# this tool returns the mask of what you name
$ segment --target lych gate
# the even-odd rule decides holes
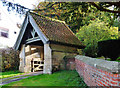
[[[19,70],[23,72],[32,72],[39,71],[43,71],[44,61],[44,45],[41,39],[38,35],[37,33],[30,23],[29,22],[26,28],[26,31],[24,33],[23,39],[21,43],[23,43],[21,50],[20,57],[21,58],[20,63]],[[24,53],[22,53],[23,51]],[[25,55],[23,54],[25,53]]]
[[[60,69],[64,69],[64,64],[63,57],[67,55],[75,55],[79,52],[77,52],[78,47],[80,49],[84,48],[84,45],[81,43],[64,22],[49,18],[44,17],[37,14],[36,13],[28,12],[26,15],[26,16],[21,29],[19,35],[15,44],[14,47],[16,50],[20,50],[20,63],[19,70],[22,72],[32,72],[39,71],[43,70],[43,73],[47,73],[51,74],[56,68],[56,70]]]

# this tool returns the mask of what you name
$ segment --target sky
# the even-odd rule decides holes
[[[15,13],[16,12],[11,12],[13,11],[9,12],[8,13],[7,8],[5,5],[4,7],[1,1],[0,2],[0,12],[1,14],[0,27],[3,27],[9,29],[9,38],[8,39],[6,38],[0,38],[0,45],[1,43],[4,47],[4,44],[6,47],[6,45],[10,47],[13,47],[15,43],[18,36],[20,30],[17,26],[16,24],[18,23],[22,24],[24,20],[24,16],[20,17],[20,15]],[[33,5],[37,5],[38,3],[39,2],[43,0],[6,0],[8,1],[16,3],[20,3],[19,4],[31,9],[33,9]],[[16,32],[16,34],[13,33]]]

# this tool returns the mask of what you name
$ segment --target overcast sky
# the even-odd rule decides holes
[[[24,17],[19,18],[21,17],[20,16],[14,12],[11,11],[10,14],[7,10],[7,7],[3,6],[0,0],[0,10],[1,14],[0,27],[8,28],[9,30],[9,39],[5,40],[7,39],[1,39],[0,37],[0,43],[3,43],[1,44],[6,45],[12,47],[14,44],[16,40],[20,30],[17,26],[16,24],[18,23],[22,24],[24,19]],[[39,2],[44,0],[6,0],[8,1],[16,3],[20,3],[19,4],[28,8],[33,9],[33,5],[37,5],[38,3]],[[14,32],[17,32],[15,35]]]

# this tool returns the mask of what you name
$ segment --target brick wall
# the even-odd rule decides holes
[[[56,44],[50,44],[50,48],[52,49],[52,72],[54,72],[60,70],[64,70],[65,68],[65,63],[63,58],[66,56],[74,56],[75,54],[75,57],[78,53],[77,48],[69,46],[62,45]],[[70,66],[71,68],[75,66],[75,64],[74,66],[71,62],[70,64],[72,64]]]
[[[75,57],[76,69],[79,74],[84,80],[85,83],[89,86],[119,86],[120,88],[120,80],[119,63],[114,61],[107,61],[99,59],[82,56],[78,55]]]
[[[67,68],[70,68],[70,63],[75,64],[76,66],[75,68],[78,73],[79,73],[80,77],[82,77],[85,83],[89,86],[114,86],[120,87],[120,66],[118,62],[112,61],[108,61],[94,58],[83,56],[78,55],[74,57],[65,57],[67,58],[67,62],[66,64]]]

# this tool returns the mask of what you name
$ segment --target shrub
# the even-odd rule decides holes
[[[84,51],[85,51],[85,55],[93,57],[96,57],[97,55],[98,49],[97,51],[98,47],[98,42],[100,41],[112,39],[117,39],[118,37],[118,27],[109,27],[108,28],[107,23],[103,22],[99,19],[95,19],[95,20],[90,21],[89,25],[85,25],[79,29],[79,30],[76,34],[76,35],[80,41],[82,41],[86,47]]]
[[[89,45],[88,44],[84,50],[86,56],[95,57],[97,57],[97,46],[94,46],[90,44]]]
[[[120,62],[120,58],[119,56],[116,60],[116,61]]]
[[[118,39],[116,40],[112,40],[102,41],[98,43],[98,56],[102,56],[111,58],[112,61],[114,61],[119,57],[120,53],[120,40]]]
[[[12,48],[6,48],[8,49],[4,49],[0,50],[1,52],[2,58],[0,58],[2,62],[0,70],[1,69],[3,71],[13,70],[17,70],[19,66],[19,52],[15,50]]]

